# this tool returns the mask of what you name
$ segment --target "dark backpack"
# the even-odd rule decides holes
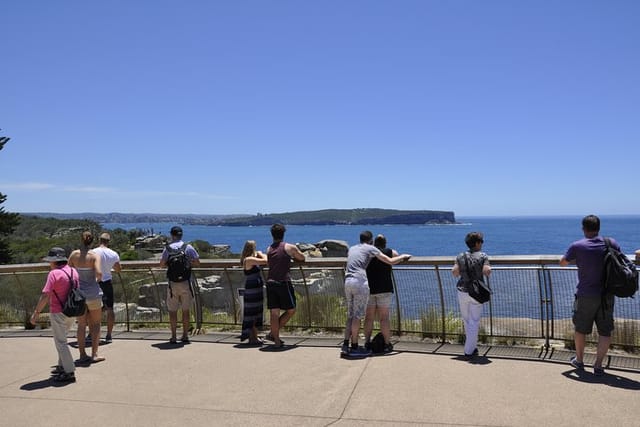
[[[62,307],[62,313],[68,317],[74,317],[83,316],[86,312],[86,300],[79,288],[79,284],[77,279],[73,277],[73,270],[71,270],[71,276],[62,269],[61,270],[69,278],[69,291],[66,299],[64,303],[53,289],[53,293]]]
[[[385,345],[384,335],[380,332],[378,332],[373,338],[371,341],[371,349],[372,353],[376,354],[385,352],[384,351]]]
[[[632,297],[638,290],[639,283],[638,280],[638,272],[634,263],[629,260],[625,255],[611,245],[610,239],[606,237],[604,239],[606,247],[604,259],[603,282],[605,294],[611,294],[621,298]]]
[[[166,248],[168,253],[167,266],[167,278],[172,282],[181,282],[189,280],[191,275],[191,266],[189,258],[186,253],[187,244],[183,243],[181,247],[174,249],[167,243]]]

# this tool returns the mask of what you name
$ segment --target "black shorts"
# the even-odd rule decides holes
[[[614,298],[612,294],[605,297],[597,296],[576,296],[574,303],[573,316],[573,322],[575,327],[575,331],[587,335],[592,332],[593,325],[594,321],[599,335],[605,337],[610,337],[614,327],[614,320],[613,316],[614,302]]]
[[[296,308],[296,299],[293,285],[289,282],[268,281],[266,286],[267,300],[267,309],[277,309],[288,310]]]
[[[102,297],[103,307],[110,309],[113,309],[114,305],[114,294],[112,282],[111,280],[106,280],[108,281],[103,281],[99,282],[100,288],[102,289],[103,295]]]

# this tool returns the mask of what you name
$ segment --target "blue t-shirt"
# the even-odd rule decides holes
[[[602,293],[603,283],[602,285],[604,256],[606,246],[604,240],[600,235],[593,238],[583,238],[571,244],[564,256],[565,259],[570,262],[575,262],[578,268],[578,282],[576,292],[576,296],[600,296]],[[621,249],[618,244],[614,239],[610,238],[611,246],[619,250]]]

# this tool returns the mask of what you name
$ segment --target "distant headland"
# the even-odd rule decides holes
[[[69,214],[49,213],[23,213],[29,215],[61,219],[87,219],[103,223],[171,222],[181,224],[223,226],[257,226],[270,225],[277,222],[289,225],[356,225],[401,224],[411,225],[422,224],[456,224],[454,211],[416,210],[401,210],[370,208],[358,208],[356,209],[331,209],[308,211],[303,211],[249,215],[205,215],[193,214],[111,213],[102,214],[96,213],[73,213]]]

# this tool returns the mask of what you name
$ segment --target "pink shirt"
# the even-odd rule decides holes
[[[49,294],[50,313],[58,313],[62,312],[62,306],[60,302],[64,303],[68,294],[70,286],[69,276],[72,276],[77,282],[78,278],[78,273],[76,269],[66,265],[61,268],[52,269],[48,274],[47,279],[42,292]]]

